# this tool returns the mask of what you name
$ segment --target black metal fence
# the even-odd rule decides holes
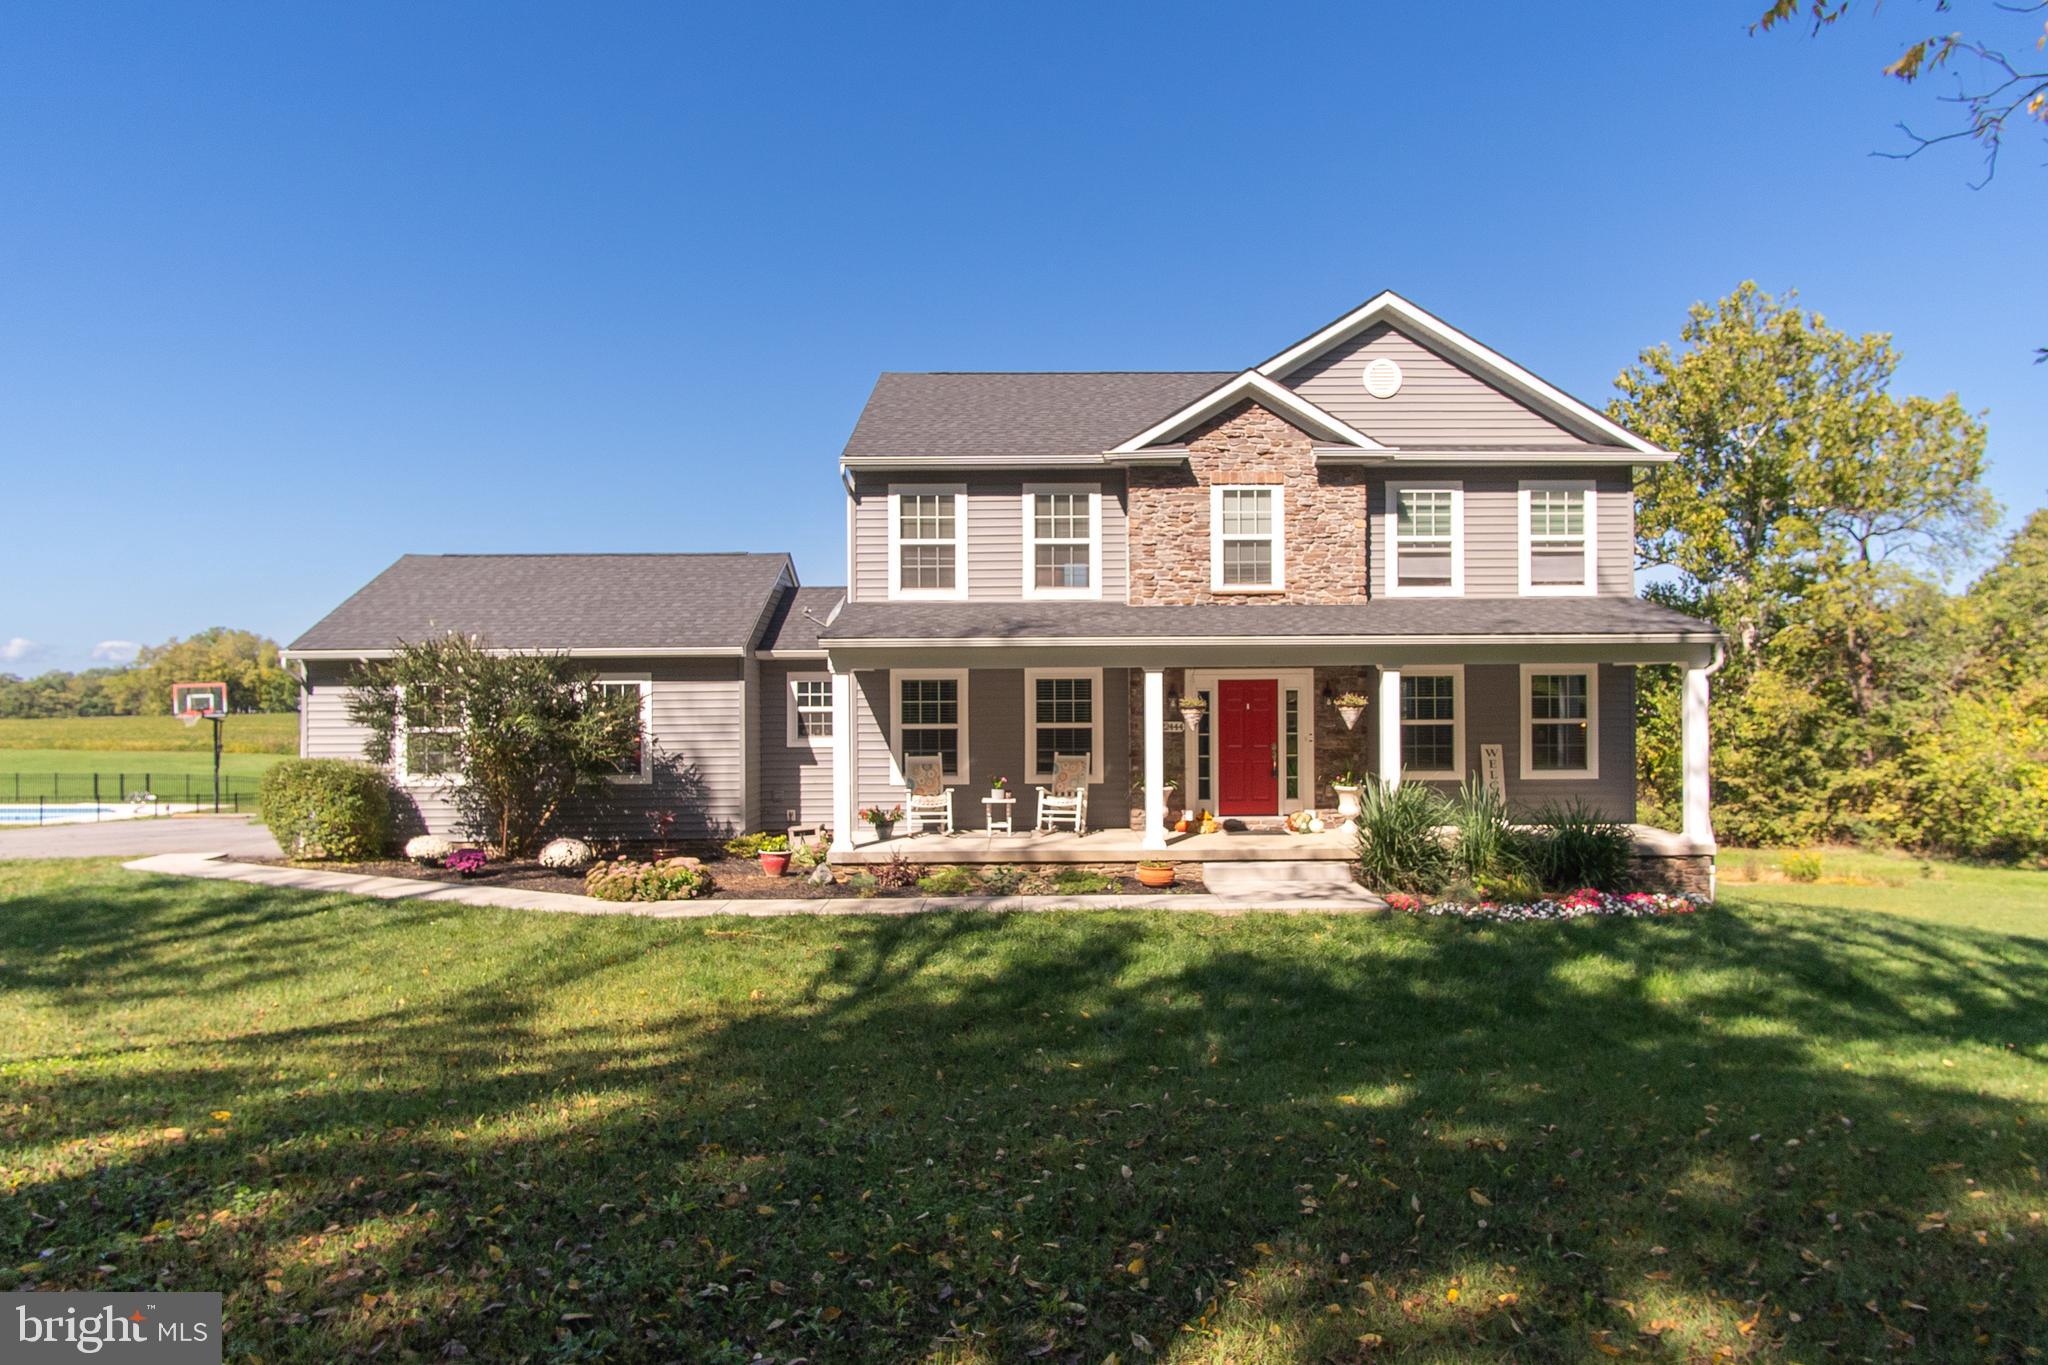
[[[153,795],[159,803],[212,805],[215,796],[212,773],[158,773],[116,770],[84,773],[0,773],[0,804],[69,803],[124,803],[137,794]],[[222,774],[219,797],[222,810],[254,809],[260,777]]]

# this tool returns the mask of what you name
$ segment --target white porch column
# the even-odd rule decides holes
[[[1165,706],[1163,669],[1146,668],[1143,679],[1144,697],[1143,716],[1144,738],[1144,828],[1140,847],[1145,850],[1162,850],[1166,848],[1166,804],[1164,786],[1164,718]]]
[[[1683,770],[1682,787],[1683,833],[1689,840],[1711,844],[1714,838],[1710,817],[1709,668],[1691,665],[1684,672],[1681,732]]]
[[[833,728],[831,740],[833,812],[831,853],[844,853],[853,850],[853,835],[857,820],[858,788],[855,735],[854,677],[850,671],[833,671],[832,676]]]
[[[1382,786],[1391,789],[1399,786],[1401,778],[1401,728],[1400,724],[1401,692],[1401,674],[1398,668],[1380,666],[1379,673],[1377,704],[1378,778]]]

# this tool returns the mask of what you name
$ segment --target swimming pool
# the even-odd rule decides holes
[[[132,807],[85,803],[47,803],[39,807],[32,805],[0,805],[0,825],[26,825],[72,823],[131,818],[140,813]]]

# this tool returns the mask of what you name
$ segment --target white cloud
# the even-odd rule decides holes
[[[26,660],[41,652],[43,647],[40,643],[24,637],[15,636],[0,644],[0,661],[12,663]]]
[[[124,640],[103,640],[94,646],[90,654],[91,659],[97,662],[123,664],[133,661],[139,653],[141,646],[136,642]]]

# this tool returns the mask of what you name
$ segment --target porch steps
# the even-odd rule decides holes
[[[1382,906],[1385,902],[1355,882],[1348,862],[1316,861],[1236,861],[1208,860],[1203,865],[1203,876],[1208,893],[1219,898],[1251,905],[1282,907],[1297,902],[1348,903],[1363,906]]]

